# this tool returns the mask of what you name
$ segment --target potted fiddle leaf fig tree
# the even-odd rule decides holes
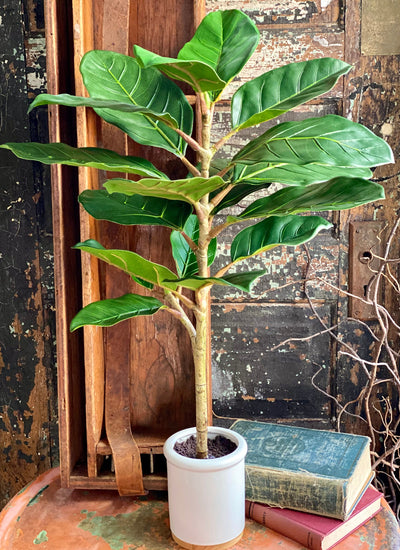
[[[183,46],[176,59],[161,56],[135,45],[133,57],[107,51],[91,50],[82,59],[81,72],[89,97],[42,94],[35,99],[30,108],[45,104],[91,107],[107,122],[120,128],[133,140],[143,145],[165,149],[180,159],[187,171],[186,179],[174,179],[146,160],[99,148],[74,148],[64,144],[10,143],[3,145],[19,157],[43,162],[94,167],[105,171],[122,172],[124,176],[107,180],[103,189],[83,191],[78,200],[93,218],[129,225],[159,225],[171,229],[171,245],[176,271],[150,261],[131,250],[110,250],[93,240],[78,243],[75,248],[98,258],[126,272],[145,288],[143,294],[129,294],[88,304],[71,321],[71,331],[86,325],[108,326],[139,315],[153,315],[165,309],[182,322],[190,336],[195,368],[196,427],[170,438],[165,447],[168,465],[170,515],[172,535],[184,546],[226,545],[239,539],[244,526],[244,457],[247,446],[236,433],[207,426],[207,347],[209,295],[213,285],[234,287],[246,293],[265,270],[235,270],[237,264],[280,245],[295,246],[311,239],[320,231],[332,227],[326,218],[308,212],[346,209],[384,198],[383,188],[371,180],[371,167],[394,161],[387,143],[361,125],[337,115],[278,123],[263,129],[230,159],[219,154],[229,139],[239,132],[281,116],[303,103],[329,91],[351,67],[339,59],[325,58],[294,63],[269,71],[241,85],[231,96],[231,127],[227,134],[217,140],[213,134],[213,111],[224,90],[244,66],[258,45],[259,33],[253,22],[239,10],[213,11],[204,18],[191,40]],[[230,246],[230,261],[213,270],[218,239],[229,225],[238,228]],[[236,449],[225,457],[208,460],[208,442],[221,433],[237,445]],[[175,81],[188,83],[195,92],[200,113],[196,122],[200,139],[193,137],[193,109]],[[174,450],[176,441],[183,443],[190,433],[195,435],[197,459],[181,456]],[[221,465],[225,461],[233,467],[240,480],[232,482]],[[191,162],[185,154],[188,147],[196,152],[197,162]],[[184,486],[175,491],[174,484],[178,478],[184,478]],[[216,488],[219,478],[226,483],[220,494]],[[272,183],[281,184],[280,190],[269,191]],[[240,209],[239,204],[245,197],[248,207]],[[151,289],[157,290],[157,298],[148,294]],[[207,484],[206,476],[211,476],[211,486]]]

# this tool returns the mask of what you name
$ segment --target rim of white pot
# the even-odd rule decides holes
[[[196,433],[196,427],[188,428],[175,433],[167,439],[163,447],[164,455],[170,463],[181,468],[191,470],[195,469],[200,472],[202,471],[206,472],[217,471],[228,467],[233,466],[243,460],[247,452],[247,444],[244,438],[239,434],[231,430],[226,428],[210,426],[208,429],[208,435],[222,435],[233,441],[237,444],[237,448],[229,454],[221,457],[210,459],[201,459],[185,457],[181,455],[174,450],[174,446],[177,441],[183,441]]]

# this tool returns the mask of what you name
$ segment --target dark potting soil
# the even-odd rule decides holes
[[[230,454],[237,448],[237,444],[231,440],[218,434],[215,438],[208,440],[208,459],[218,458]],[[175,443],[174,450],[181,455],[190,458],[196,458],[196,437],[192,435],[184,441]]]

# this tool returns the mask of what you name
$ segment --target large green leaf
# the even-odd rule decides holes
[[[193,276],[189,278],[184,278],[178,279],[179,285],[192,290],[196,290],[204,286],[208,286],[213,285],[234,287],[245,292],[249,292],[253,283],[261,276],[265,274],[267,270],[254,270],[254,271],[235,273],[226,275],[222,278],[212,277],[204,278],[197,276]]]
[[[318,216],[299,216],[289,215],[287,216],[272,216],[256,224],[246,228],[239,232],[232,241],[231,250],[231,258],[233,262],[236,262],[263,252],[280,245],[293,246],[303,243],[311,239],[321,230],[331,227],[332,224],[326,220]]]
[[[0,147],[11,150],[17,157],[27,160],[33,160],[41,162],[45,164],[61,164],[73,166],[82,166],[91,167],[102,170],[135,174],[148,177],[169,179],[168,177],[160,171],[155,168],[149,161],[138,157],[128,156],[122,156],[113,151],[105,149],[88,147],[84,148],[75,148],[63,143],[51,143],[47,144],[37,143],[8,143],[0,146]]]
[[[162,57],[137,46],[135,48],[135,54],[142,64],[146,67],[154,66],[172,78],[189,83],[196,92],[221,91],[232,78],[238,74],[254,51],[259,41],[259,33],[257,28],[250,18],[238,10],[213,11],[203,19],[191,40],[185,44],[178,54],[178,59]]]
[[[383,187],[377,183],[359,178],[339,177],[323,183],[313,184],[305,188],[295,187],[285,188],[267,197],[258,199],[244,210],[242,214],[232,219],[239,220],[250,219],[275,215],[283,216],[311,211],[341,210],[356,207],[369,202],[383,199],[385,195]]]
[[[198,93],[210,91],[221,91],[227,84],[220,79],[214,69],[205,63],[193,60],[189,61],[160,56],[150,51],[136,45],[134,48],[135,55],[139,62],[144,68],[155,67],[171,78],[188,83],[192,87],[194,91]]]
[[[134,58],[113,52],[98,50],[93,50],[84,55],[80,67],[84,83],[91,97],[103,99],[109,99],[123,103],[129,102],[133,105],[147,108],[156,113],[169,113],[173,119],[177,121],[178,127],[187,134],[191,135],[193,122],[193,112],[184,94],[176,84],[153,68],[143,69]],[[146,114],[122,112],[107,108],[96,108],[95,111],[106,121],[117,126],[139,143],[165,149],[180,157],[186,149],[186,142],[171,128],[160,120],[155,120]]]
[[[135,294],[127,294],[117,298],[101,300],[89,304],[82,309],[72,320],[70,326],[70,330],[73,331],[85,325],[92,325],[104,327],[108,327],[120,322],[137,316],[152,315],[161,309],[165,307],[162,302],[152,297],[147,297]]]
[[[105,182],[104,186],[109,193],[122,193],[128,195],[139,194],[164,198],[171,200],[176,200],[188,202],[192,204],[196,203],[205,195],[216,189],[223,187],[225,184],[224,180],[218,176],[208,178],[197,177],[180,180],[171,180],[147,178],[136,181],[116,178]]]
[[[170,201],[154,197],[146,197],[139,195],[128,196],[117,193],[110,194],[105,190],[84,190],[79,197],[79,201],[87,212],[96,219],[109,221],[123,225],[152,225],[163,226],[178,230],[182,230],[187,220],[191,213],[191,206],[185,202],[175,201]]]
[[[253,185],[258,185],[268,183],[280,183],[293,186],[305,186],[314,183],[326,181],[335,177],[344,176],[349,176],[349,168],[340,166],[311,164],[302,165],[296,164],[282,164],[258,163],[249,165],[236,165],[233,172],[232,180],[235,184],[244,183]],[[369,179],[372,175],[372,171],[368,168],[360,168],[354,167],[351,171],[351,176]]]
[[[265,163],[259,163],[250,165],[236,165],[233,170],[232,181],[235,185],[218,205],[213,209],[213,214],[237,204],[244,198],[253,193],[267,188],[273,183],[280,183],[293,186],[305,186],[313,183],[326,181],[337,176],[347,176],[349,172],[349,168],[311,164],[305,165],[294,165],[288,164],[280,165]],[[367,168],[352,168],[351,172],[353,177],[361,177],[367,179],[372,176],[371,170]]]
[[[293,63],[272,70],[242,85],[233,96],[231,105],[232,123],[233,128],[241,129],[256,125],[281,115],[295,107],[329,91],[336,83],[339,77],[349,71],[352,66],[337,59],[329,58],[321,58],[312,60]]]
[[[181,232],[177,231],[172,231],[170,237],[173,256],[176,264],[179,277],[190,277],[198,273],[198,266],[196,256]],[[198,243],[199,231],[199,224],[197,216],[190,215],[182,231],[196,244]],[[210,243],[208,250],[208,267],[212,264],[215,258],[217,246],[217,241],[214,237]]]
[[[178,55],[178,59],[189,60],[199,60],[214,68],[221,80],[228,82],[238,74],[251,56],[259,41],[259,31],[250,18],[241,11],[233,9],[234,10],[219,10],[208,14],[199,25],[192,39],[182,47]]]
[[[134,104],[126,97],[125,101],[119,100],[106,99],[95,97],[82,97],[65,94],[53,95],[44,93],[37,96],[30,106],[29,111],[40,105],[54,104],[72,107],[85,106],[97,109],[104,108],[129,113],[135,113],[145,115],[151,119],[162,121],[169,126],[175,128],[179,127],[177,121],[167,112],[156,112],[148,108]]]
[[[81,243],[76,244],[73,248],[87,252],[109,264],[114,266],[129,274],[130,276],[139,278],[167,289],[175,290],[178,285],[176,284],[177,278],[175,274],[167,268],[161,265],[154,263],[131,251],[115,249],[105,249],[101,244],[91,239]]]
[[[353,167],[371,167],[393,162],[393,154],[387,143],[365,127],[337,115],[329,115],[319,118],[312,118],[297,122],[287,122],[277,125],[249,143],[234,156],[234,163],[249,164],[262,162],[295,164],[299,165],[311,163]]]

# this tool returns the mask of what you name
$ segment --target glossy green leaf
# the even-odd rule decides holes
[[[11,150],[17,157],[27,160],[33,160],[41,162],[45,164],[60,164],[74,166],[82,166],[91,167],[102,170],[109,171],[129,173],[147,177],[162,178],[168,179],[168,177],[160,171],[155,168],[149,161],[138,157],[128,156],[122,156],[113,151],[105,149],[91,147],[79,148],[75,148],[63,143],[51,143],[47,144],[37,143],[8,143],[0,146],[0,147]]]
[[[91,239],[81,243],[76,244],[73,248],[87,252],[109,264],[114,266],[134,277],[138,277],[144,280],[167,289],[175,290],[178,285],[176,284],[177,278],[175,274],[167,268],[161,265],[154,263],[131,251],[115,249],[105,249],[101,244]]]
[[[245,209],[243,213],[233,219],[251,219],[273,215],[284,216],[288,214],[295,214],[310,211],[327,211],[348,209],[362,205],[369,202],[383,199],[385,195],[383,187],[375,182],[358,178],[340,177],[323,183],[313,184],[305,188],[296,187],[284,188],[269,196],[257,200]]]
[[[196,290],[204,286],[216,285],[221,286],[228,286],[237,288],[242,291],[249,292],[253,283],[261,276],[265,274],[267,270],[254,270],[254,271],[229,274],[221,278],[212,277],[204,278],[197,276],[193,276],[189,278],[184,278],[178,279],[179,285],[192,290]]]
[[[190,247],[187,241],[184,237],[181,232],[173,231],[170,237],[173,256],[176,264],[179,277],[190,277],[198,273],[198,266],[195,254]],[[182,231],[196,244],[198,243],[199,231],[199,224],[197,216],[191,215],[188,219]],[[212,239],[208,248],[208,266],[212,265],[215,258],[217,246],[217,239]]]
[[[295,107],[329,91],[336,83],[339,77],[349,71],[352,66],[337,59],[329,58],[322,58],[293,63],[274,69],[247,82],[240,87],[233,96],[231,105],[232,123],[233,128],[242,129],[256,125],[282,115]]]
[[[273,183],[279,183],[294,186],[305,186],[314,183],[326,181],[336,177],[349,175],[349,168],[340,166],[311,164],[302,165],[296,164],[281,164],[258,163],[249,165],[236,165],[233,172],[232,181],[237,184],[244,183],[254,185],[264,184],[268,182]],[[372,171],[368,168],[362,168],[352,167],[351,172],[352,177],[358,177],[368,179],[372,177]]]
[[[136,181],[116,178],[108,181],[103,185],[109,193],[122,193],[126,195],[138,194],[188,202],[194,204],[200,200],[205,195],[216,189],[226,186],[224,180],[218,176],[208,178],[197,177],[180,180],[170,180],[147,178]]]
[[[177,121],[167,112],[156,112],[148,108],[133,104],[126,96],[126,101],[118,100],[105,99],[96,97],[82,97],[66,94],[53,95],[44,93],[37,96],[30,106],[29,111],[40,105],[54,104],[72,107],[84,106],[96,109],[104,108],[119,111],[125,113],[133,113],[145,115],[150,118],[155,120],[162,121],[169,126],[175,128],[179,127]]]
[[[234,10],[219,10],[208,14],[201,22],[191,40],[183,46],[178,55],[179,60],[197,60],[205,63],[214,69],[220,78],[227,83],[239,73],[253,53],[259,42],[259,31],[251,19],[241,11],[233,9]]]
[[[251,194],[268,188],[273,183],[280,183],[293,186],[305,186],[317,182],[323,182],[338,176],[347,176],[349,172],[349,168],[311,164],[305,165],[280,165],[263,163],[248,165],[235,165],[232,177],[232,181],[235,185],[218,205],[213,209],[213,215],[224,209],[235,205]],[[361,177],[367,179],[373,176],[370,169],[366,168],[352,168],[351,171],[353,177]]]
[[[154,197],[146,197],[139,195],[128,196],[117,193],[110,194],[105,190],[86,190],[81,193],[79,197],[79,201],[87,212],[96,219],[105,220],[123,225],[150,225],[163,226],[178,230],[182,230],[192,210],[189,204],[185,202],[171,201]]]
[[[93,50],[84,55],[80,67],[84,83],[89,93],[92,98],[108,99],[150,109],[153,113],[168,113],[177,123],[179,128],[190,135],[192,131],[193,119],[193,112],[184,94],[178,86],[154,68],[142,69],[134,58],[113,52],[98,50]],[[153,119],[147,114],[122,112],[107,108],[95,108],[96,112],[106,121],[115,125],[125,132],[135,141],[144,145],[163,148],[179,156],[186,150],[186,142],[171,128],[162,121]]]
[[[154,284],[144,280],[139,277],[133,276],[132,275],[132,280],[141,286],[151,290],[154,288]]]
[[[152,315],[164,307],[163,303],[155,298],[142,296],[134,294],[127,294],[117,298],[98,301],[89,304],[82,309],[72,320],[70,326],[70,330],[73,331],[85,325],[92,325],[104,327],[108,327],[116,324],[120,322],[134,317],[146,315]]]
[[[244,164],[249,164],[262,162],[295,164],[299,165],[313,163],[339,166],[344,167],[371,167],[393,162],[393,153],[386,142],[371,132],[368,128],[336,115],[328,115],[323,117],[307,119],[303,121],[289,122],[279,124],[247,144],[233,159],[235,163]]]
[[[171,78],[189,83],[196,92],[221,91],[232,78],[238,74],[254,51],[259,41],[259,33],[257,28],[248,16],[237,10],[213,11],[203,19],[191,40],[183,46],[176,59],[159,56],[136,45],[134,49],[136,56],[144,67],[156,67]]]
[[[210,91],[220,91],[227,85],[224,81],[220,79],[214,69],[205,63],[193,60],[189,61],[160,56],[150,51],[138,46],[134,46],[134,54],[143,68],[154,67],[160,70],[170,78],[188,83],[196,93],[200,93]]]
[[[289,215],[287,216],[272,216],[256,224],[246,228],[239,232],[232,241],[231,250],[231,258],[233,262],[236,262],[263,252],[280,245],[293,246],[306,242],[314,237],[320,230],[329,228],[332,224],[326,220],[318,216],[299,216]]]

